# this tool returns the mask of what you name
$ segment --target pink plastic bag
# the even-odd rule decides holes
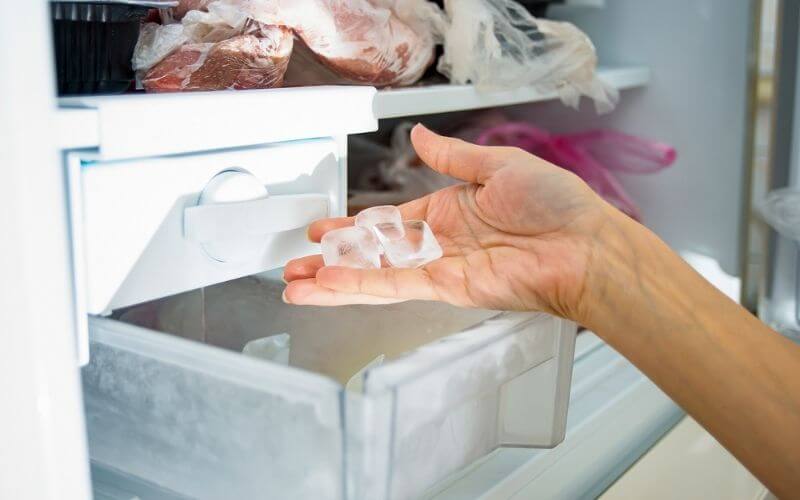
[[[545,160],[571,171],[580,177],[594,190],[612,204],[636,220],[641,220],[640,210],[611,172],[615,171],[637,174],[655,173],[672,164],[676,158],[676,149],[664,144],[610,130],[599,130],[567,135],[555,135],[524,122],[508,122],[487,128],[478,136],[476,143],[484,145],[502,145],[519,147]]]

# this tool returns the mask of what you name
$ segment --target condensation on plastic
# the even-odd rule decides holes
[[[445,14],[431,20],[444,44],[444,53],[439,61],[437,69],[450,78],[453,83],[472,83],[481,89],[511,89],[526,85],[534,86],[543,92],[556,92],[565,104],[577,108],[581,94],[593,99],[598,112],[607,112],[613,109],[618,99],[618,92],[596,76],[597,56],[591,40],[580,30],[570,23],[536,19],[522,6],[512,0],[445,0]]]
[[[792,188],[782,188],[770,192],[758,206],[759,212],[768,224],[785,237],[800,243],[800,190]]]
[[[665,144],[609,130],[598,130],[568,135],[555,135],[524,122],[508,122],[491,126],[478,135],[476,142],[482,145],[503,145],[519,147],[548,161],[573,172],[583,179],[589,186],[608,201],[633,218],[641,221],[641,214],[639,208],[611,172],[615,171],[636,174],[653,174],[673,164],[677,156],[675,149]]]

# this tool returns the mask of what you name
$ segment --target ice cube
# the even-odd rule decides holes
[[[285,333],[275,335],[253,340],[247,343],[244,347],[242,353],[247,356],[258,358],[286,365],[289,365],[290,345],[290,335]]]
[[[384,230],[389,233],[391,227],[396,233],[395,237],[402,237],[404,233],[402,217],[400,211],[396,206],[387,205],[373,207],[363,210],[356,215],[355,220],[355,226],[362,227],[371,231],[378,224],[391,224]]]
[[[404,233],[403,223],[401,214],[397,206],[388,205],[384,206],[376,206],[360,211],[355,218],[355,226],[362,227],[374,232],[374,227],[378,224],[391,224],[391,226],[387,226],[384,231],[389,233],[391,228],[394,233],[393,237],[402,237]],[[383,248],[379,245],[379,251],[381,255],[385,254]]]
[[[390,265],[401,268],[417,268],[442,257],[443,251],[427,223],[421,220],[403,221],[404,232],[400,237],[393,223],[379,223],[374,228],[375,233],[384,250],[385,256]]]
[[[354,226],[332,230],[324,234],[321,240],[321,244],[323,259],[326,266],[340,266],[365,269],[380,268],[380,255],[379,246],[375,236],[371,231],[362,227]]]

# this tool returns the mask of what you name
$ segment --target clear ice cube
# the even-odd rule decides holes
[[[401,214],[399,210],[396,206],[389,205],[372,207],[361,211],[355,216],[355,225],[373,231],[376,224],[392,224],[386,227],[385,232],[390,232],[390,228],[395,233],[392,237],[402,237],[404,234],[403,222]],[[383,248],[379,246],[380,255],[384,254]]]
[[[401,268],[417,268],[442,257],[443,251],[427,223],[421,220],[403,221],[404,232],[400,236],[393,223],[379,223],[374,227],[374,231],[384,250],[385,256],[390,265]]]
[[[354,226],[332,230],[324,234],[321,240],[321,247],[324,262],[326,266],[340,266],[365,269],[380,268],[380,252],[378,243],[374,234],[369,230],[362,227]]]
[[[396,206],[387,205],[373,207],[360,211],[355,218],[355,226],[362,227],[371,231],[378,224],[392,224],[386,227],[391,227],[397,232],[397,237],[403,236],[403,222],[401,214],[399,210]]]

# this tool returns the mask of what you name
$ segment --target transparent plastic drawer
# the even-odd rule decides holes
[[[394,305],[327,308],[288,306],[281,301],[283,286],[275,272],[239,279],[114,312],[111,318],[91,318],[91,363],[82,371],[91,458],[97,466],[135,479],[135,483],[189,498],[238,498],[393,499],[418,497],[446,476],[500,446],[553,446],[563,439],[575,334],[573,324],[550,316],[460,309],[436,303],[412,302]]]

